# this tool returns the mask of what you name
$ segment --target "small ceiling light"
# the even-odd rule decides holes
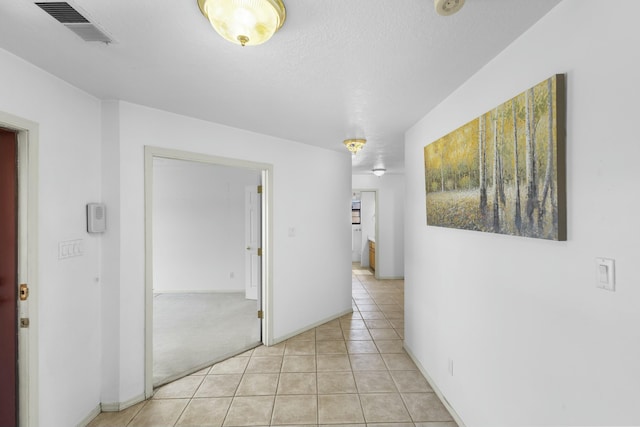
[[[363,148],[366,143],[366,139],[348,139],[343,141],[347,149],[355,156],[356,153]]]
[[[436,10],[438,14],[444,16],[448,16],[453,14],[457,12],[464,6],[465,0],[434,0]]]
[[[203,15],[208,18],[212,26],[222,37],[231,42],[245,46],[259,45],[270,39],[282,26],[286,17],[285,7],[281,0],[198,0],[198,4]]]
[[[386,170],[385,168],[376,168],[372,169],[373,174],[379,177],[383,176],[385,174]]]

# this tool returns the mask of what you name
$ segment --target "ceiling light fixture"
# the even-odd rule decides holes
[[[344,144],[349,151],[355,156],[357,152],[361,150],[364,146],[366,143],[366,139],[346,139],[348,140],[344,140]]]
[[[249,46],[262,44],[271,38],[282,26],[286,17],[286,11],[282,0],[198,0],[198,4],[203,15],[208,18],[215,30],[224,38],[232,43]]]
[[[379,177],[383,176],[385,174],[386,170],[385,168],[376,168],[372,169],[373,174]]]
[[[436,12],[440,15],[444,16],[448,16],[453,14],[459,11],[463,6],[466,0],[434,0]]]

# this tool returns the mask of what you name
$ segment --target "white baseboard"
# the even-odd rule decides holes
[[[134,397],[124,402],[116,402],[104,403],[100,406],[103,412],[119,412],[145,400],[146,399],[144,393]]]
[[[438,387],[425,369],[413,354],[411,350],[407,347],[406,343],[403,343],[403,347],[409,356],[416,365],[431,387],[444,405],[455,421],[459,427],[465,427],[464,423]]]
[[[96,416],[100,414],[101,410],[101,406],[99,403],[85,418],[76,425],[76,427],[84,427],[90,423]]]
[[[328,322],[338,319],[343,316],[344,316],[353,312],[353,309],[349,309],[337,315],[335,315],[320,321],[286,335],[282,337],[274,338],[272,345],[274,345],[284,341],[295,336],[308,331],[316,327]]]

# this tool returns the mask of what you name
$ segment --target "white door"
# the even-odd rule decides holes
[[[247,186],[245,190],[245,241],[246,245],[245,260],[245,282],[246,298],[256,300],[258,299],[261,282],[261,257],[259,253],[261,250],[261,195],[258,191],[258,186]]]

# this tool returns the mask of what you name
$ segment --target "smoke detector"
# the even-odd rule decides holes
[[[454,14],[460,10],[463,6],[466,0],[434,0],[436,12],[440,15],[444,16],[448,16]]]

